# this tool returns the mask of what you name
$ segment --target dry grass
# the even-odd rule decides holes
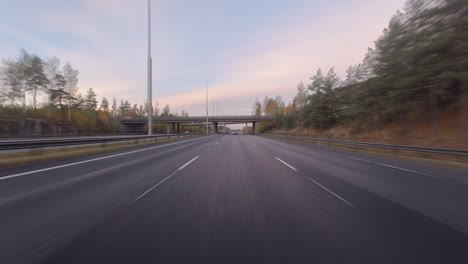
[[[279,134],[285,134],[310,137],[337,139],[368,142],[382,143],[400,145],[407,145],[423,147],[458,149],[468,149],[468,119],[467,114],[459,111],[447,111],[439,113],[436,117],[432,114],[428,114],[426,117],[415,120],[401,121],[380,125],[370,125],[359,127],[352,127],[344,125],[339,125],[327,130],[318,130],[311,128],[296,128],[289,130],[274,130],[270,133]]]
[[[369,147],[360,146],[354,147],[347,146],[343,145],[334,144],[330,146],[332,147],[360,152],[375,155],[379,155],[389,157],[415,161],[433,164],[443,166],[461,169],[468,170],[468,157],[450,155],[440,154],[425,153],[410,151],[380,149]]]
[[[25,152],[21,152],[0,154],[0,168],[8,168],[48,161],[60,160],[88,155],[98,154],[120,150],[156,144],[178,141],[183,139],[154,138],[154,139],[133,141],[106,143],[87,145],[62,147],[58,148],[40,149],[35,149]]]
[[[319,145],[327,147],[340,149],[360,152],[375,155],[379,155],[387,157],[397,158],[406,160],[410,160],[432,164],[454,168],[468,170],[468,157],[451,155],[441,154],[426,153],[411,151],[399,150],[395,150],[372,147],[362,146],[353,146],[336,143],[319,143]],[[297,141],[297,140],[293,142],[310,145],[314,145],[311,141]]]

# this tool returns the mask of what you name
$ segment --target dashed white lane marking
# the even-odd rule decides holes
[[[133,202],[135,202],[143,197],[157,187],[173,176],[179,171],[183,169],[198,158],[200,156],[197,156],[183,165],[175,171],[161,181],[159,182],[155,185],[139,196],[132,201]]]
[[[255,146],[256,146],[256,143],[254,142],[251,143]]]
[[[215,146],[220,143],[218,142],[217,142],[213,145]]]
[[[168,144],[142,149],[111,155],[92,159],[76,162],[46,168],[20,173],[4,176],[0,177],[0,181],[12,178],[28,175],[41,172],[53,170],[68,167],[82,164],[100,160],[108,159],[121,156],[132,154],[136,153],[150,150],[169,146],[179,144],[185,143],[196,140],[204,139],[203,136],[202,138],[192,139]]]
[[[276,159],[291,169],[297,172],[298,170],[291,165],[286,162],[282,160],[277,157],[274,158]]]
[[[178,169],[176,170],[179,171],[183,169],[194,161],[199,157],[199,155],[189,161],[183,165]]]
[[[433,175],[425,173],[412,170],[399,167],[390,165],[389,164],[381,163],[363,159],[361,159],[349,156],[342,155],[330,152],[327,152],[332,155],[346,158],[350,159],[364,162],[382,166],[390,168],[404,171],[412,173],[426,176],[443,180],[448,180],[447,178],[440,176]]]
[[[144,196],[157,187],[177,173],[178,170],[175,171],[171,174],[158,183],[148,190],[132,201],[133,202],[135,202]]]
[[[356,206],[346,200],[337,194],[327,188],[316,181],[308,177],[305,177],[314,183],[328,192],[333,195],[337,198],[350,206],[354,208],[356,208]]]

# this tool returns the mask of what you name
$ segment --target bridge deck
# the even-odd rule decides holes
[[[260,122],[264,122],[273,121],[273,116],[214,116],[208,117],[208,122],[229,123],[243,123]],[[152,122],[163,123],[202,123],[207,121],[206,117],[199,116],[197,117],[154,117]],[[133,118],[129,117],[125,117],[120,120],[122,124],[146,124],[148,120],[146,117],[141,117]]]

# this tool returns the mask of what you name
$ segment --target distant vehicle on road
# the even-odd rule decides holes
[[[238,135],[238,133],[239,132],[236,131],[232,132],[232,135]]]

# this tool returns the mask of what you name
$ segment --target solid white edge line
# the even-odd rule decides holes
[[[199,157],[199,155],[197,156],[186,163],[176,170],[179,171],[183,169],[194,161]]]
[[[347,158],[355,160],[360,161],[371,163],[375,163],[374,162],[367,160],[353,157],[349,156],[344,156]]]
[[[354,208],[356,208],[356,206],[355,206],[351,203],[346,200],[330,190],[324,186],[312,179],[306,176],[307,180],[308,179],[317,185],[330,193],[340,200]]]
[[[330,154],[335,156],[342,157],[355,160],[361,161],[369,163],[376,163],[369,160],[362,159],[349,156],[342,155],[330,152],[327,152]]]
[[[425,173],[412,170],[399,167],[390,165],[389,164],[381,163],[363,159],[356,158],[354,157],[337,154],[336,153],[328,152],[330,154],[335,156],[342,157],[350,159],[364,162],[368,163],[382,166],[395,169],[404,171],[416,174],[418,174],[434,178],[444,180],[448,180],[447,178],[440,176],[433,175]]]
[[[277,157],[274,158],[276,159],[291,169],[297,172],[298,170],[289,164],[282,160]]]
[[[78,165],[95,161],[107,159],[122,156],[140,152],[155,149],[173,145],[184,143],[196,140],[204,139],[204,137],[200,138],[193,139],[187,140],[186,140],[179,142],[172,143],[143,149],[133,151],[106,156],[87,160],[60,165],[47,168],[30,171],[21,173],[14,174],[0,177],[0,181],[3,180],[9,179],[32,174],[57,169]]]
[[[409,172],[423,175],[435,178],[444,180],[448,180],[447,178],[424,173],[411,170],[399,167],[386,164],[382,163],[375,163],[382,166],[391,168],[400,170]]]

